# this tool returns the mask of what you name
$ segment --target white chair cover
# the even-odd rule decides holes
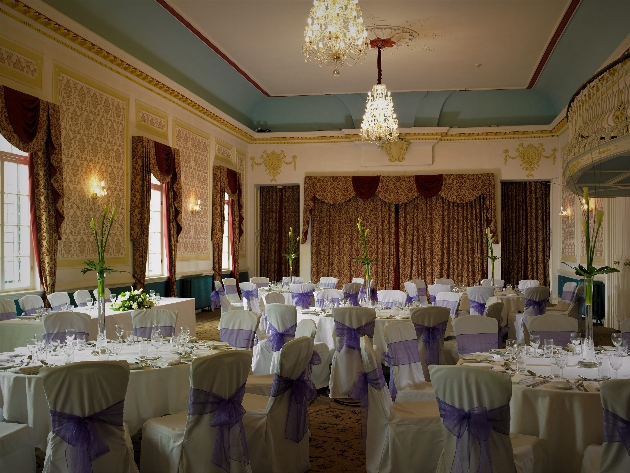
[[[110,289],[106,287],[104,293],[104,298],[105,302],[111,302],[111,300],[112,294]],[[98,300],[98,289],[94,289],[92,292],[95,300]]]
[[[315,303],[314,295],[315,285],[311,283],[303,284],[305,283],[298,283],[294,284],[290,284],[290,289],[292,300],[292,304],[299,307],[304,308],[313,307]]]
[[[418,287],[415,282],[416,281],[408,281],[404,283],[405,290],[407,294],[407,302],[411,303],[418,300]]]
[[[477,286],[473,287],[467,287],[467,293],[468,297],[470,306],[470,315],[483,315],[485,311],[485,308],[487,300],[494,295],[494,288],[490,287],[484,287]]]
[[[24,313],[23,315],[34,315],[37,309],[45,307],[43,301],[41,297],[36,295],[28,295],[24,296],[18,300],[20,307]]]
[[[453,359],[458,360],[460,355],[475,352],[483,352],[498,347],[498,340],[497,336],[498,330],[498,324],[495,319],[483,316],[470,316],[457,317],[453,322],[453,329],[456,336],[457,342],[454,346],[455,352],[452,353]]]
[[[445,292],[440,292],[436,295],[436,299],[433,305],[448,308],[451,316],[455,316],[458,314],[460,302],[463,293]]]
[[[292,283],[292,277],[283,277],[282,280],[282,284],[283,286],[287,286]]]
[[[150,338],[152,326],[156,325],[160,327],[160,331],[163,336],[174,336],[177,325],[177,313],[169,310],[152,308],[152,309],[141,310],[133,311],[131,316],[134,335],[144,338]]]
[[[437,295],[442,292],[451,292],[453,287],[454,286],[442,284],[435,284],[433,285],[429,285],[428,287],[429,299],[432,304],[434,304],[437,298]]]
[[[360,278],[354,277],[356,278],[352,278],[351,283],[357,283],[361,285],[363,285],[365,282],[364,278]]]
[[[219,290],[223,289],[223,285],[221,281],[217,280],[214,281],[215,290]]]
[[[570,344],[570,332],[578,332],[578,321],[573,318],[558,314],[545,314],[538,316],[529,318],[529,325],[528,329],[530,334],[540,335],[541,345],[543,344],[545,339],[553,339],[555,345],[564,346]],[[530,341],[526,337],[526,342]]]
[[[73,296],[77,307],[83,307],[87,305],[87,303],[93,301],[92,296],[88,290],[77,290],[74,294]]]
[[[259,301],[258,290],[257,286],[251,282],[242,282],[240,286],[244,309],[260,314],[261,312]]]
[[[327,300],[331,301],[335,307],[339,306],[340,302],[342,302],[344,298],[344,295],[342,291],[335,289],[323,289],[325,290],[318,291],[314,293],[315,301],[315,306],[322,308]]]
[[[224,288],[225,295],[231,303],[236,304],[240,304],[242,301],[238,294],[238,286],[237,282],[235,278],[226,278],[222,280]]]
[[[133,450],[127,426],[123,422],[123,408],[129,377],[129,365],[127,361],[99,361],[74,363],[59,367],[44,367],[39,371],[50,410],[72,416],[84,418],[107,411],[112,414],[104,418],[111,421],[92,421],[91,423],[107,445],[109,452],[98,457],[91,463],[92,473],[129,473],[138,472],[134,461]],[[50,432],[48,438],[44,468],[44,473],[69,473],[74,472],[66,465],[75,448],[71,447],[57,434]],[[87,440],[86,448],[93,446],[92,441]]]
[[[524,292],[526,288],[531,287],[535,287],[540,285],[538,280],[520,280],[518,286],[518,288],[520,292]]]
[[[534,316],[543,314],[546,310],[545,302],[549,299],[550,293],[549,288],[541,286],[535,286],[533,287],[529,287],[524,290],[525,302],[525,308],[524,312],[525,316]]]
[[[630,380],[612,380],[601,382],[600,394],[603,411],[604,433],[604,445],[590,445],[585,450],[581,469],[582,473],[617,473],[630,471],[630,455],[620,438],[620,431],[625,430],[625,435],[627,435],[630,418]]]
[[[491,280],[489,279],[482,279],[480,285],[483,287],[492,287]]]
[[[577,283],[575,282],[568,282],[564,284],[562,293],[561,298],[561,300],[569,302],[571,302],[573,298],[573,294],[575,291],[577,287]]]
[[[301,277],[293,276],[291,280],[291,283],[296,284],[303,284],[304,282],[303,278]]]
[[[405,292],[398,290],[382,290],[377,292],[378,302],[384,306],[389,308],[393,307],[397,305],[404,306],[407,300],[407,295]]]
[[[309,469],[309,442],[310,432],[307,431],[300,441],[296,442],[287,438],[288,415],[289,408],[298,409],[292,398],[293,390],[289,390],[275,397],[267,397],[246,393],[243,402],[243,406],[247,411],[243,419],[246,434],[250,460],[253,473],[303,473]],[[308,380],[304,380],[313,352],[313,340],[309,337],[301,337],[285,344],[281,351],[277,361],[272,368],[272,372],[285,379],[296,380],[301,379],[304,386],[308,385]],[[309,403],[307,398],[304,402]]]
[[[482,279],[481,282],[481,286],[484,287],[491,287],[502,288],[504,285],[504,280],[497,280],[495,279],[494,283],[494,287],[492,284],[492,280],[490,279]]]
[[[66,305],[71,306],[70,298],[67,292],[56,292],[48,295],[47,297],[53,311],[64,310]]]
[[[458,366],[432,366],[430,370],[432,381],[442,416],[451,420],[451,424],[443,426],[443,450],[436,472],[441,473],[449,473],[458,453],[463,466],[462,471],[476,472],[481,458],[488,458],[482,452],[480,442],[466,421],[457,423],[455,412],[459,414],[474,412],[478,416],[487,418],[492,423],[484,434],[489,435],[487,445],[491,463],[487,467],[487,471],[506,473],[511,472],[526,473],[543,473],[546,469],[546,454],[543,444],[538,438],[519,434],[509,434],[510,424],[509,405],[512,393],[511,378],[502,373],[470,367]],[[460,440],[452,432],[458,430]],[[478,471],[486,471],[481,466]]]
[[[69,311],[59,311],[46,314],[43,318],[44,335],[49,341],[56,340],[63,344],[66,339],[66,330],[70,329],[74,329],[77,335],[85,335],[86,341],[89,334],[91,318],[90,315],[82,313]]]
[[[349,390],[354,384],[363,368],[359,349],[358,338],[363,335],[368,335],[371,340],[373,337],[376,315],[375,309],[362,307],[339,307],[333,309],[333,318],[335,322],[335,349],[332,360],[330,383],[330,398],[347,398]]]
[[[245,310],[233,310],[222,314],[219,325],[220,329],[220,340],[228,343],[235,348],[253,350],[256,332],[259,322],[259,317],[253,312]]]
[[[507,321],[507,317],[503,318],[502,314],[504,307],[504,303],[500,302],[487,303],[486,307],[485,316],[497,320],[498,326],[498,340],[499,346],[500,348],[504,337],[508,331]]]
[[[241,302],[235,303],[231,302],[226,295],[220,295],[221,313],[222,314],[229,311],[234,310],[242,310],[243,306]]]
[[[343,285],[342,291],[344,295],[344,299],[347,299],[352,302],[355,306],[359,304],[359,295],[363,286],[357,282],[353,282],[349,283]]]
[[[254,347],[253,353],[252,370],[254,374],[261,375],[271,373],[273,353],[280,350],[284,344],[295,337],[295,331],[297,324],[297,310],[295,306],[282,304],[269,304],[265,306],[265,312],[268,320],[269,328],[272,332],[269,338],[259,341]]]
[[[321,277],[319,283],[320,287],[323,288],[329,288],[336,289],[338,282],[338,278],[330,277]]]
[[[0,298],[0,321],[6,320],[15,319],[17,312],[15,303],[13,299],[8,299]]]
[[[403,322],[397,321],[388,323],[382,330],[388,351],[382,358],[387,359],[390,370],[389,388],[392,399],[398,402],[431,401],[436,399],[430,382],[426,382],[423,372],[423,368],[421,363],[415,326],[410,322]]]
[[[454,280],[449,278],[439,278],[435,279],[435,284],[438,285],[443,285],[454,286]]]
[[[449,321],[450,315],[447,309],[442,307],[429,306],[427,307],[412,309],[410,314],[412,322],[416,328],[416,334],[422,330],[422,335],[418,336],[417,340],[424,379],[430,381],[427,358],[427,351],[430,344],[437,342],[439,349],[432,347],[433,351],[429,356],[429,361],[434,363],[435,352],[437,352],[437,363],[431,364],[441,364],[445,363],[443,352],[446,327]],[[428,327],[437,327],[438,332],[427,331],[419,326]],[[435,341],[429,338],[433,335],[436,336],[441,331],[441,336]]]
[[[35,444],[34,440],[33,429],[27,425],[23,424],[0,422],[0,471],[4,472],[35,473],[36,469],[35,454]]]
[[[269,304],[283,304],[285,303],[285,299],[283,295],[279,292],[269,292],[263,296],[264,302],[266,305]]]
[[[234,352],[219,353],[195,359],[191,366],[191,397],[195,395],[195,400],[208,398],[215,402],[215,410],[208,409],[202,414],[197,414],[199,406],[189,406],[189,411],[148,420],[144,425],[142,430],[141,471],[155,473],[226,473],[222,466],[229,468],[230,473],[252,473],[251,464],[239,461],[233,458],[242,458],[241,428],[239,423],[225,429],[229,438],[230,460],[225,460],[221,454],[215,458],[217,445],[223,448],[223,443],[216,444],[221,427],[213,427],[211,423],[221,406],[218,397],[238,404],[243,395],[251,361],[250,352]],[[226,406],[220,414],[225,415]]]
[[[252,277],[251,279],[250,277],[250,282],[256,285],[257,289],[258,288],[268,287],[270,283],[269,278],[265,277]]]
[[[420,471],[433,472],[437,465],[442,444],[441,421],[436,401],[412,402],[397,402],[393,403],[383,377],[381,368],[369,338],[365,336],[361,338],[361,349],[362,369],[370,380],[365,387],[368,397],[362,401],[367,408],[366,443],[366,473],[388,472],[393,473],[416,473]]]
[[[418,301],[421,305],[425,306],[428,305],[427,291],[427,287],[425,281],[421,279],[416,279],[411,281],[415,283],[417,288],[418,294]]]
[[[312,366],[312,370],[311,379],[318,390],[329,385],[330,375],[331,355],[331,351],[327,345],[324,342],[314,343],[314,350],[319,355],[320,363],[316,365]],[[296,334],[296,338],[307,336],[314,340],[316,335],[316,326],[314,321],[310,319],[304,319],[297,323]]]

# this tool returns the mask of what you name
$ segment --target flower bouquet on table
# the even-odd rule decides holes
[[[293,237],[293,230],[291,226],[290,228],[288,237],[287,248],[287,253],[283,254],[284,257],[287,258],[289,266],[289,275],[292,279],[293,275],[293,260],[299,256],[298,245],[299,245],[300,237]]]
[[[370,266],[379,260],[376,258],[370,258],[368,254],[367,245],[367,237],[369,230],[364,227],[362,220],[359,216],[357,224],[363,248],[363,256],[354,258],[354,260],[359,261],[365,268],[365,287],[361,292],[365,300],[367,305],[371,305],[375,291],[371,289],[370,278]]]
[[[493,236],[489,228],[486,228],[487,242],[488,250],[488,254],[487,258],[491,261],[491,286],[494,287],[495,285],[495,262],[501,258],[498,256],[494,255],[493,242]]]
[[[155,301],[146,293],[142,289],[134,290],[132,286],[131,291],[122,292],[115,301],[111,303],[110,308],[115,311],[139,310],[144,309],[149,309],[155,306]]]

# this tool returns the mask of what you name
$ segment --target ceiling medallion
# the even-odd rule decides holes
[[[369,48],[367,37],[367,32],[363,23],[362,13],[357,0],[314,0],[308,19],[308,24],[305,29],[305,42],[302,49],[305,56],[305,61],[310,60],[316,64],[334,67],[333,75],[338,76],[340,67],[346,65],[350,66],[361,62],[365,57]]]

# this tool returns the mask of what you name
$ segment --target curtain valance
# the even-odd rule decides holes
[[[483,195],[486,224],[494,236],[495,243],[499,243],[496,226],[495,183],[494,173],[483,174],[458,174],[399,176],[306,176],[304,182],[304,198],[302,240],[303,244],[308,237],[308,229],[316,199],[329,204],[339,204],[347,201],[355,196],[365,199],[375,196],[391,204],[403,204],[411,201],[420,195],[428,199],[438,195],[451,202],[462,203],[469,202]]]

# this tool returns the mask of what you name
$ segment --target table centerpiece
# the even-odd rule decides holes
[[[357,225],[363,248],[363,256],[355,257],[354,260],[359,261],[365,268],[365,289],[364,296],[365,305],[371,306],[372,302],[371,294],[372,295],[370,280],[370,268],[371,264],[377,262],[378,258],[370,258],[368,254],[367,245],[367,237],[369,230],[364,226],[361,218],[359,216]]]

